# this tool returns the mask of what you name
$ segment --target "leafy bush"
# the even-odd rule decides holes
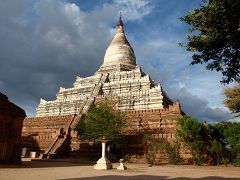
[[[193,164],[200,166],[201,165],[204,163],[204,157],[200,155],[197,155],[193,157]]]
[[[179,139],[186,144],[189,149],[191,150],[192,154],[200,154],[206,150],[206,144],[205,146],[206,140],[207,134],[205,125],[198,120],[190,117],[191,116],[184,116],[184,117],[179,119],[178,122],[180,128],[178,129],[176,134]]]
[[[228,159],[229,163],[233,159],[235,159],[236,155],[240,153],[240,145],[239,141],[240,137],[240,123],[234,122],[221,122],[214,124],[203,123],[196,119],[192,118],[188,116],[181,117],[178,122],[179,126],[176,134],[179,140],[186,145],[186,146],[191,152],[193,159],[194,164],[201,164],[205,159],[207,163],[215,164],[219,165],[223,157]],[[208,158],[201,158],[202,155],[206,155]],[[224,164],[227,164],[227,161],[223,160]]]
[[[224,156],[221,160],[221,164],[225,165],[226,167],[229,163],[229,159],[228,158],[224,158]]]
[[[179,164],[181,161],[179,150],[180,148],[180,144],[176,142],[175,142],[172,144],[166,140],[162,139],[158,139],[153,137],[147,137],[148,145],[148,151],[146,155],[146,159],[149,164],[155,164],[156,162],[156,157],[157,151],[161,150],[165,152],[170,164]]]
[[[155,152],[150,151],[150,153],[149,151],[146,155],[146,159],[149,164],[151,164],[151,165],[156,163],[156,157]]]
[[[158,150],[161,149],[162,143],[163,142],[159,139],[154,138],[149,136],[145,136],[145,140],[147,141],[147,146],[148,148],[146,156],[146,161],[150,164],[155,164],[156,162],[156,155]]]
[[[237,156],[234,161],[235,166],[236,166],[240,167],[240,156]]]
[[[178,143],[174,143],[173,145],[170,143],[166,141],[165,147],[166,147],[167,156],[169,160],[170,165],[171,164],[174,164],[175,165],[180,163],[181,161],[179,150],[180,148],[180,144]]]

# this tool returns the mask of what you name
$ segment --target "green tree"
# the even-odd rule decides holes
[[[224,102],[227,107],[234,113],[237,115],[235,116],[240,116],[240,83],[238,83],[235,87],[231,88],[229,88],[225,89],[224,94],[226,98]]]
[[[218,129],[223,126],[218,126],[200,122],[199,120],[192,118],[188,116],[182,117],[184,118],[179,119],[179,128],[177,131],[177,136],[191,151],[193,156],[193,160],[194,164],[201,165],[204,161],[205,157],[207,157],[206,160],[214,160],[213,163],[214,161],[217,165],[220,163],[220,159],[223,153],[224,145],[224,139],[223,132]]]
[[[226,149],[227,144],[226,143],[226,139],[224,135],[224,131],[228,126],[229,123],[227,122],[218,122],[220,123],[213,124],[208,126],[208,134],[210,141],[208,150],[212,157],[215,161],[218,166],[220,163],[224,163],[229,162],[228,159],[230,157],[229,154],[230,154],[227,148]],[[220,162],[221,161],[223,162]]]
[[[193,156],[204,154],[205,151],[206,153],[206,139],[208,138],[204,124],[199,121],[199,120],[192,118],[189,116],[184,116],[183,118],[179,119],[178,123],[179,125],[179,127],[176,134],[178,138],[180,138],[181,141],[184,142],[191,151]]]
[[[220,156],[223,150],[223,147],[221,143],[215,139],[211,142],[211,145],[209,149],[210,151],[213,155],[216,160],[217,165],[221,164],[220,163]]]
[[[180,46],[186,47],[188,51],[194,52],[192,59],[191,65],[200,64],[205,63],[208,70],[214,70],[218,71],[222,73],[223,77],[221,82],[226,83],[232,82],[233,80],[239,81],[240,73],[240,6],[240,0],[203,0],[203,4],[199,7],[190,12],[185,16],[180,19],[190,25],[189,31],[188,40],[187,44],[180,43]]]
[[[126,121],[125,114],[116,109],[115,103],[108,100],[104,101],[102,101],[97,104],[92,106],[89,110],[87,114],[80,119],[75,128],[75,129],[80,137],[80,138],[88,140],[97,140],[102,138],[103,136],[113,142],[116,142],[120,138],[123,131],[126,126]]]
[[[238,156],[240,157],[240,122],[221,122],[214,124],[210,124],[202,123],[196,119],[192,118],[188,116],[184,116],[183,118],[179,119],[179,127],[177,131],[177,136],[186,146],[192,153],[194,162],[199,165],[203,162],[203,156],[206,157],[207,162],[210,162],[218,165],[222,162],[222,163],[226,163],[230,162],[238,161]]]
[[[240,155],[240,123],[236,122],[228,122],[226,128],[225,128],[223,133],[224,133],[225,138],[226,142],[226,146],[232,153],[232,155],[236,157],[238,155]]]

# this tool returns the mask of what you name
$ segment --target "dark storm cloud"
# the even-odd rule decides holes
[[[226,109],[217,108],[209,106],[209,102],[208,101],[190,93],[185,87],[175,86],[177,87],[172,87],[168,88],[168,93],[170,97],[174,100],[175,100],[179,99],[181,103],[182,107],[186,114],[190,115],[193,117],[198,118],[203,121],[214,122],[226,120],[233,118],[230,114]]]
[[[193,117],[203,121],[214,122],[232,119],[233,117],[230,113],[226,108],[211,107],[209,102],[207,99],[199,97],[198,95],[193,95],[190,88],[189,90],[180,83],[176,84],[174,80],[174,75],[170,73],[166,69],[160,70],[154,67],[145,65],[145,72],[148,72],[151,76],[151,77],[162,85],[162,87],[173,101],[180,100],[181,105],[184,112],[189,115]],[[207,90],[205,90],[205,93],[207,93]]]
[[[114,22],[109,13],[113,15],[114,8],[110,6],[106,7],[108,10],[106,14],[104,9],[95,9],[92,13],[87,15],[79,9],[79,7],[73,4],[64,3],[61,1],[36,1],[34,2],[26,0],[22,1],[14,0],[16,1],[5,1],[1,3],[0,10],[0,21],[1,25],[0,32],[0,58],[1,62],[0,71],[0,90],[16,103],[32,113],[41,96],[47,99],[52,99],[58,90],[60,86],[71,87],[74,80],[77,74],[82,73],[79,75],[86,76],[93,74],[102,62],[105,49],[110,38],[109,26],[108,22]]]

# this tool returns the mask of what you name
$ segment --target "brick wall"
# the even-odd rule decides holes
[[[22,128],[23,120],[26,116],[24,110],[23,110],[14,104],[9,101],[7,97],[4,94],[0,93],[0,161],[2,162],[6,162],[15,163],[20,162],[21,154],[21,150],[20,146],[21,142],[21,132]]]
[[[57,116],[43,117],[25,118],[23,124],[22,135],[22,139],[23,143],[22,146],[28,148],[28,151],[38,151],[42,153],[48,149],[60,134],[60,129],[61,129],[66,133],[68,132],[68,128],[69,124],[73,119],[76,116],[72,115],[67,115],[63,116]]]
[[[146,110],[128,111],[126,113],[128,123],[128,127],[125,132],[126,140],[130,142],[131,145],[129,151],[133,159],[137,161],[145,161],[145,154],[146,148],[141,142],[142,137],[147,134],[153,136],[157,138],[164,138],[170,141],[176,140],[175,135],[177,127],[177,119],[185,114],[181,110],[180,104],[178,101],[171,105],[167,108],[163,109]],[[60,128],[63,128],[67,132],[66,128],[74,116],[72,115],[65,116],[40,117],[30,118],[26,118],[24,121],[22,135],[23,141],[25,146],[31,149],[44,152],[48,149],[59,134]],[[71,131],[71,142],[70,146],[72,150],[79,150],[81,144],[76,132]]]
[[[180,103],[178,101],[171,105],[167,108],[163,109],[128,111],[127,114],[127,118],[129,125],[126,131],[127,136],[127,140],[131,145],[129,150],[129,154],[132,161],[137,162],[144,162],[146,161],[145,157],[147,148],[143,141],[143,135],[148,135],[157,138],[163,138],[171,142],[175,141],[176,139],[175,135],[177,130],[178,118],[182,117],[185,113],[181,111]],[[156,156],[160,159],[164,157],[163,153],[159,151],[159,152]]]
[[[148,110],[128,111],[127,113],[128,121],[130,125],[127,130],[127,134],[134,134],[138,133],[147,134],[159,134],[159,137],[168,138],[168,139],[172,138],[176,138],[175,137],[174,135],[177,127],[177,120],[178,118],[183,116],[185,114],[181,111],[181,107],[178,101],[172,105],[169,106],[169,108],[161,109]]]

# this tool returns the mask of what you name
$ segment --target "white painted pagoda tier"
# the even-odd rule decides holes
[[[166,108],[170,105],[172,105],[172,101],[167,96],[159,84],[157,84],[151,79],[149,75],[146,75],[136,63],[136,58],[134,52],[125,35],[121,18],[120,17],[117,27],[116,33],[112,41],[106,51],[103,64],[96,73],[92,76],[84,78],[79,76],[78,75],[72,88],[66,88],[60,87],[60,89],[56,96],[56,100],[49,101],[41,99],[37,109],[37,117],[55,116],[64,115],[78,114],[86,113],[89,108],[96,99],[99,98],[112,96],[113,97],[117,97],[119,109],[124,111],[137,110],[160,109]]]

